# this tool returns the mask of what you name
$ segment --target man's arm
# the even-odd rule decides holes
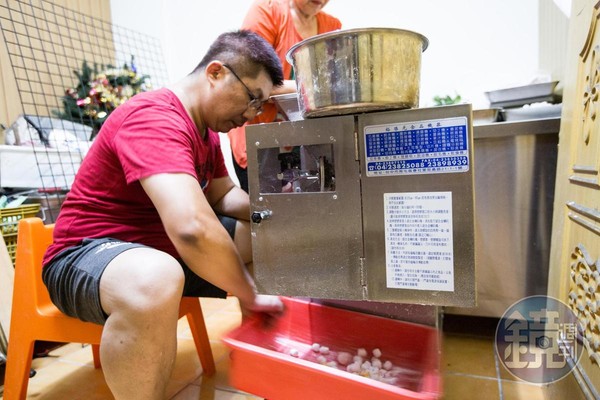
[[[250,213],[249,198],[247,193],[234,184],[230,177],[226,176],[212,180],[206,194],[206,199],[216,213],[232,217],[241,220],[249,221],[250,217]]]
[[[284,80],[284,81],[283,85],[275,87],[274,87],[272,93],[271,91],[271,96],[276,95],[286,94],[293,93],[297,92],[297,85],[295,80]]]
[[[170,173],[150,176],[141,180],[141,184],[156,208],[164,225],[166,232],[182,259],[197,275],[237,297],[243,307],[251,309],[256,299],[253,283],[249,276],[232,240],[218,219],[198,183],[192,176],[181,173],[174,174]],[[229,204],[228,196],[224,194],[221,201]]]

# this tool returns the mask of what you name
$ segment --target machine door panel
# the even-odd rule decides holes
[[[354,116],[346,116],[251,126],[246,127],[249,188],[253,220],[251,224],[255,280],[260,293],[338,299],[363,299],[363,287],[361,278],[362,238],[359,164],[356,159]]]
[[[454,106],[364,114],[358,117],[359,152],[361,159],[363,213],[366,281],[369,300],[440,305],[475,306],[474,228],[473,151],[471,113],[471,105]]]

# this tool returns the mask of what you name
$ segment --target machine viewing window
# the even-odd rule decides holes
[[[290,193],[323,192],[335,191],[335,180],[333,144],[317,144],[258,149],[259,185],[260,193]]]

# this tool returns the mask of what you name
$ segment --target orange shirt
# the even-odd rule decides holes
[[[284,79],[292,79],[292,67],[285,58],[288,51],[293,45],[303,40],[296,29],[290,11],[289,0],[255,0],[251,6],[244,20],[241,28],[254,31],[271,43],[283,64]],[[228,134],[233,154],[237,163],[243,168],[247,168],[245,126],[230,130]],[[321,11],[316,15],[318,28],[318,34],[329,32],[341,28],[341,22],[336,18]],[[275,121],[277,114],[276,107],[270,103],[264,105],[264,112],[247,124],[265,123]]]

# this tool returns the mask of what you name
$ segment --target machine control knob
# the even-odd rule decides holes
[[[262,211],[254,211],[251,216],[251,218],[252,222],[257,223],[261,223],[263,219],[267,219],[271,216],[272,212],[269,210],[266,210]]]

